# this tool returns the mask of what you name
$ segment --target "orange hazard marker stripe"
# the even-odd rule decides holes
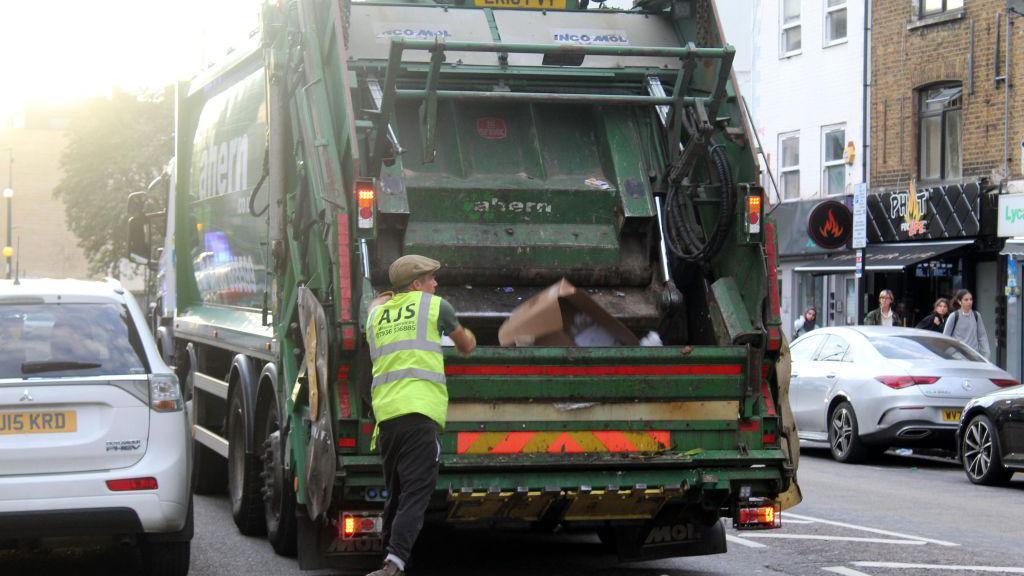
[[[459,454],[580,453],[608,453],[653,452],[667,450],[670,446],[670,433],[666,431],[582,431],[560,432],[517,431],[513,432],[459,432],[457,438],[457,449]]]

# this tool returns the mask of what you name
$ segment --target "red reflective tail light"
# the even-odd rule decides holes
[[[916,385],[926,385],[933,384],[939,380],[939,377],[923,376],[879,376],[875,379],[893,389],[901,389]]]
[[[122,479],[112,480],[108,480],[106,483],[109,490],[114,491],[154,490],[158,488],[158,484],[156,479],[152,477],[145,477],[141,478]]]
[[[1012,379],[990,379],[992,383],[1001,388],[1016,386],[1020,385],[1019,381]]]

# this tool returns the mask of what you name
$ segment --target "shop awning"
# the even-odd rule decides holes
[[[917,263],[934,259],[962,247],[973,244],[974,240],[950,240],[944,241],[871,245],[866,248],[866,271],[890,272],[899,271]],[[837,272],[853,272],[856,267],[856,252],[848,251],[826,260],[822,260],[794,268],[795,272],[822,274]]]

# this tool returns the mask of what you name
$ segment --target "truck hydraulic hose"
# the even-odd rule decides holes
[[[710,171],[717,180],[720,192],[716,221],[710,235],[706,235],[701,223],[697,205],[692,194],[682,190],[677,184],[670,189],[666,200],[667,244],[670,250],[677,258],[690,263],[706,264],[720,251],[725,244],[732,226],[733,212],[736,202],[736,190],[732,175],[732,169],[726,154],[720,145],[710,147],[706,155]]]

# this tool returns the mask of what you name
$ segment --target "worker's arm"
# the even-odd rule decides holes
[[[455,347],[461,355],[468,355],[474,351],[476,347],[476,339],[474,334],[469,330],[460,325],[447,336],[455,343]]]

